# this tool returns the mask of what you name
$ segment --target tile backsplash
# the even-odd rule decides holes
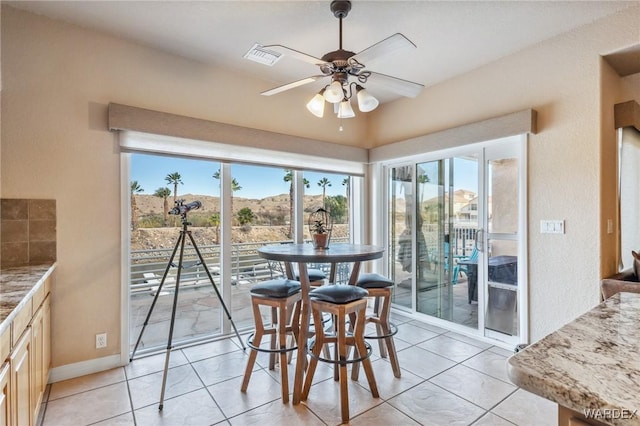
[[[21,266],[46,262],[52,262],[56,260],[56,201],[39,199],[0,199],[0,217],[1,221],[0,228],[0,263],[1,267]]]

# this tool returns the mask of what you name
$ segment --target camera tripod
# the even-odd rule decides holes
[[[191,224],[187,220],[186,214],[188,210],[183,209],[180,213],[182,222],[182,229],[165,270],[163,276],[152,303],[129,361],[132,361],[134,357],[152,313],[167,277],[171,267],[177,267],[176,279],[168,341],[166,351],[162,386],[159,406],[159,410],[163,409],[167,375],[171,349],[179,290],[181,274],[183,267],[183,262],[185,242],[187,235],[200,260],[195,265],[202,265],[214,289],[222,307],[227,317],[230,322],[243,350],[247,349],[246,348],[237,330],[230,313],[225,304],[200,251],[188,227]],[[176,265],[173,262],[179,246],[180,250],[178,265]]]

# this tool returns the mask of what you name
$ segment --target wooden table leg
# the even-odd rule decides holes
[[[309,298],[310,284],[308,278],[308,271],[305,263],[301,262],[298,267],[302,292],[302,298],[301,302],[302,306],[299,334],[297,341],[298,347],[293,389],[293,405],[300,404],[301,398],[306,366],[306,348],[308,337],[307,335],[310,322],[310,313]],[[291,269],[290,265],[287,269],[288,274]]]

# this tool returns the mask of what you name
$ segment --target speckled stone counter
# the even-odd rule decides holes
[[[55,264],[49,264],[4,268],[0,270],[0,334],[8,327],[16,314],[32,294],[40,287],[55,268]]]
[[[640,294],[630,293],[620,293],[607,300],[575,320],[511,357],[508,361],[508,373],[513,382],[524,389],[558,403],[560,407],[565,407],[578,413],[583,413],[587,410],[598,415],[597,420],[615,425],[640,425]]]

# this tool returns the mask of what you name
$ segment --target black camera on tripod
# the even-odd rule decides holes
[[[169,210],[168,214],[173,215],[180,215],[184,219],[186,219],[186,215],[189,211],[198,209],[202,207],[202,203],[199,201],[194,201],[185,205],[184,200],[178,200],[174,202],[175,206],[170,210]]]

